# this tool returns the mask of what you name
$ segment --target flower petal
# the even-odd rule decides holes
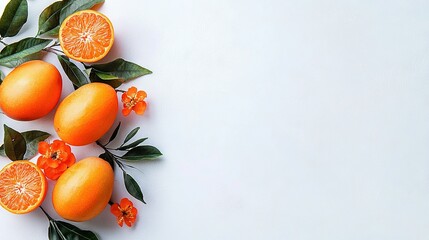
[[[37,166],[42,169],[44,169],[47,165],[47,159],[42,156],[40,156],[37,160]]]
[[[129,88],[126,93],[127,93],[128,96],[133,97],[134,97],[137,92],[137,88],[133,86]]]
[[[117,217],[118,217],[122,216],[122,212],[120,208],[119,204],[115,203],[113,205],[112,204],[110,209],[111,213]]]
[[[123,210],[127,209],[130,205],[132,208],[133,204],[128,198],[122,198],[120,202],[120,208]]]
[[[43,155],[46,154],[46,153],[49,149],[50,145],[46,142],[45,141],[41,141],[40,143],[39,141],[38,148],[38,152]]]
[[[122,110],[122,114],[125,116],[128,116],[130,114],[131,110],[132,109],[127,108],[123,108]]]
[[[133,109],[136,113],[137,114],[141,115],[144,114],[145,111],[147,106],[146,102],[142,101],[138,102],[133,108]]]
[[[142,99],[142,100],[147,97],[147,93],[145,91],[141,90],[137,92],[137,97],[138,99]]]

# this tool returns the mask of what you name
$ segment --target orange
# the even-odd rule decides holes
[[[118,109],[118,99],[115,90],[109,85],[102,83],[89,83],[77,89],[63,100],[57,108],[54,118],[54,128],[61,139],[67,143],[72,145],[79,146],[88,144],[94,142],[100,138],[108,131],[115,121]]]
[[[114,40],[114,30],[111,22],[106,16],[98,12],[91,10],[84,10],[75,13],[67,17],[60,26],[59,37],[60,44],[65,54],[70,58],[83,62],[95,62],[107,55],[113,44]]]
[[[38,60],[34,60],[23,63],[10,72],[5,78],[3,82],[0,86],[0,106],[4,113],[11,118],[17,120],[34,120],[42,117],[48,114],[56,105],[61,95],[62,87],[62,80],[61,75],[55,66],[46,62]]]
[[[22,214],[30,212],[34,210],[41,205],[46,195],[47,189],[47,181],[41,170],[33,163],[25,160],[18,160],[20,161],[15,161],[5,166],[0,172],[0,202],[1,206],[10,212],[17,214]]]
[[[73,221],[84,221],[92,219],[104,210],[110,199],[113,190],[114,180],[114,174],[110,165],[103,159],[96,157],[89,157],[79,161],[64,172],[57,181],[52,194],[52,201],[54,208],[59,215],[65,219]]]

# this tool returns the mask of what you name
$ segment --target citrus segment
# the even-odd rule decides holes
[[[22,160],[20,161],[15,161],[5,166],[0,172],[0,203],[2,207],[11,212],[17,214],[22,214],[30,212],[40,206],[46,196],[47,188],[47,182],[45,177],[39,168],[33,162]]]
[[[101,13],[91,10],[84,10],[75,13],[66,18],[61,25],[59,33],[59,40],[64,53],[70,58],[83,62],[95,62],[107,55],[113,44],[114,38],[114,32],[112,24],[108,18]]]

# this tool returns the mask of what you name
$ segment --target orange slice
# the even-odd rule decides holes
[[[74,13],[66,18],[61,25],[59,32],[59,38],[60,44],[66,56],[67,56],[78,61],[91,63],[99,60],[106,56],[113,44],[114,40],[114,32],[112,24],[106,16],[98,12],[91,10],[84,10]]]
[[[5,166],[0,172],[0,205],[10,212],[17,214],[22,214],[30,212],[34,210],[41,205],[46,195],[47,189],[47,180],[42,172],[34,163],[24,160],[15,161]]]

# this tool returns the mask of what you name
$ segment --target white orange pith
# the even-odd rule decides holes
[[[114,32],[112,24],[106,16],[98,12],[91,10],[84,10],[75,13],[66,18],[61,25],[59,33],[59,40],[64,53],[70,58],[83,62],[95,62],[107,55],[113,44],[114,38]]]

